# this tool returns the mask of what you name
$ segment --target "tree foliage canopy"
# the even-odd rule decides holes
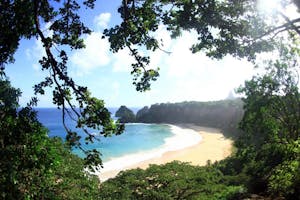
[[[42,70],[47,71],[48,74],[43,81],[34,86],[35,94],[44,94],[46,86],[53,88],[53,102],[62,112],[63,124],[68,134],[66,138],[70,145],[79,147],[87,154],[86,163],[96,165],[101,164],[101,160],[97,151],[87,151],[81,147],[77,133],[65,124],[65,119],[67,115],[72,119],[77,120],[77,128],[82,129],[86,134],[86,142],[93,142],[94,135],[89,133],[88,129],[92,128],[99,131],[99,134],[106,136],[116,133],[120,134],[124,128],[122,124],[116,123],[110,118],[110,114],[103,101],[91,96],[91,94],[86,87],[77,85],[68,73],[68,58],[67,51],[74,49],[84,48],[82,36],[91,32],[81,21],[78,12],[83,5],[87,10],[93,8],[95,0],[87,0],[82,2],[71,0],[63,1],[31,0],[29,1],[0,1],[0,20],[1,24],[0,43],[0,62],[2,73],[6,64],[14,61],[13,56],[19,45],[19,41],[23,38],[30,39],[35,37],[42,41],[45,54],[39,61]],[[46,23],[51,24],[46,32],[41,28]],[[30,104],[34,105],[37,103],[37,99],[33,98]]]
[[[258,53],[273,50],[277,39],[277,35],[282,32],[293,31],[300,36],[300,18],[295,19],[291,19],[278,9],[269,17],[260,12],[258,8],[259,0],[250,1],[246,0],[237,1],[233,0],[217,1],[219,0],[142,0],[123,0],[122,6],[118,10],[122,18],[122,22],[114,27],[103,31],[110,41],[112,51],[116,52],[124,48],[129,48],[131,54],[135,59],[137,63],[132,64],[133,69],[131,73],[135,76],[133,83],[138,90],[142,91],[150,89],[150,82],[156,80],[159,75],[157,70],[147,68],[150,62],[150,57],[140,54],[138,50],[141,46],[150,51],[163,50],[161,51],[166,52],[163,48],[163,42],[154,37],[154,32],[158,30],[159,25],[165,25],[173,38],[180,37],[182,31],[196,31],[199,40],[190,48],[193,53],[200,51],[205,52],[207,56],[218,59],[220,59],[229,54],[239,58],[246,58],[253,61]],[[300,9],[298,0],[282,0],[280,3],[284,10],[287,6],[294,5]]]
[[[245,83],[245,87],[239,90],[247,96],[244,100],[245,104],[245,113],[240,125],[245,134],[237,143],[238,149],[237,155],[241,157],[247,165],[244,169],[246,173],[250,175],[250,186],[255,190],[269,191],[272,195],[282,195],[292,199],[299,196],[300,178],[299,174],[300,166],[300,125],[300,106],[299,79],[298,75],[299,71],[299,48],[294,44],[290,46],[282,46],[278,47],[279,53],[279,58],[269,62],[264,75],[256,77]]]
[[[200,167],[192,166],[186,163],[182,163],[173,161],[174,162],[159,166],[160,165],[152,165],[145,170],[139,169],[135,169],[122,172],[114,179],[109,180],[102,184],[99,194],[101,199],[178,199],[211,199],[215,200],[220,199],[232,199],[238,194],[241,187],[239,186],[228,186],[223,183],[227,180],[218,169],[211,167]]]
[[[70,149],[65,146],[59,138],[49,138],[47,129],[40,124],[36,117],[36,112],[29,107],[19,108],[18,99],[20,95],[20,91],[12,87],[9,81],[0,79],[0,84],[0,176],[0,195],[1,199],[64,199],[74,197],[90,197],[94,194],[93,191],[96,191],[98,182],[92,177],[87,177],[83,172],[83,160],[71,154]]]

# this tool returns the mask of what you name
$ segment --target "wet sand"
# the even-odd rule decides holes
[[[193,165],[198,165],[202,166],[206,164],[209,159],[213,164],[213,162],[221,160],[225,158],[231,154],[232,144],[232,140],[225,138],[222,133],[218,129],[203,127],[191,124],[177,124],[176,126],[180,127],[183,131],[191,129],[197,132],[201,135],[202,139],[198,144],[179,150],[174,151],[170,151],[165,153],[159,157],[154,158],[137,163],[126,167],[122,169],[123,170],[138,168],[146,169],[150,164],[164,164],[176,160],[184,162],[189,162]],[[106,171],[99,174],[100,181],[103,181],[116,176],[121,170],[113,170],[111,171]]]

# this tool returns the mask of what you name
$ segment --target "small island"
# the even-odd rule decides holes
[[[118,118],[121,123],[132,123],[136,122],[136,118],[134,113],[132,113],[134,112],[125,106],[123,104],[116,112],[115,116]]]

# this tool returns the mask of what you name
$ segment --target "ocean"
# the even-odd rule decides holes
[[[82,147],[86,149],[96,149],[100,151],[102,155],[101,159],[105,162],[118,158],[142,152],[148,152],[152,150],[162,148],[170,138],[174,137],[175,133],[173,128],[169,125],[161,124],[131,124],[125,124],[125,131],[121,135],[108,137],[98,136],[101,141],[95,141],[94,143],[86,145],[83,140],[85,134],[79,128],[77,131],[80,136],[82,136]],[[65,139],[66,133],[62,123],[62,115],[61,110],[54,108],[37,108],[38,116],[39,121],[46,127],[48,128],[50,137],[54,137],[56,136]],[[66,124],[71,128],[75,129],[75,122],[70,119],[66,119]],[[81,157],[85,157],[82,151],[78,149],[74,148],[72,152]],[[111,107],[110,111],[113,116],[117,109]],[[93,133],[96,133],[96,130],[89,130]]]
[[[85,134],[80,130],[76,131],[82,138],[82,146],[86,149],[96,149],[100,151],[102,155],[101,158],[102,159],[104,168],[97,168],[95,174],[114,170],[119,171],[125,168],[141,162],[162,156],[166,152],[174,151],[186,148],[198,144],[202,138],[195,130],[181,128],[177,126],[164,124],[151,124],[134,123],[125,125],[125,130],[121,135],[108,137],[96,136],[101,140],[87,145],[84,142]],[[49,130],[49,137],[60,137],[65,140],[66,133],[63,127],[62,120],[62,115],[61,111],[54,108],[39,108],[37,109],[39,121]],[[83,158],[84,154],[81,150],[74,148],[73,153]],[[70,128],[75,127],[75,122],[67,118],[66,123]],[[113,116],[117,109],[109,109]],[[90,129],[91,133],[96,133],[96,131]]]

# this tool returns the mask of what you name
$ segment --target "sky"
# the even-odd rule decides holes
[[[117,53],[110,52],[109,47],[109,43],[107,39],[101,39],[102,31],[106,28],[112,27],[120,22],[119,14],[116,12],[120,1],[107,1],[103,0],[98,2],[94,10],[90,11],[82,10],[81,15],[83,20],[93,31],[90,35],[84,36],[86,48],[69,52],[69,61],[68,65],[69,71],[69,75],[80,85],[87,86],[91,92],[93,96],[104,100],[107,107],[117,107],[124,105],[131,107],[137,107],[148,106],[155,103],[159,103],[189,101],[209,101],[225,99],[236,88],[243,84],[245,80],[250,79],[256,72],[252,64],[245,60],[241,60],[228,56],[221,60],[213,60],[207,57],[202,53],[192,54],[189,49],[196,40],[197,36],[195,32],[184,32],[181,37],[175,40],[171,40],[169,34],[163,25],[160,25],[155,37],[163,40],[164,50],[172,52],[170,55],[162,51],[150,52],[141,52],[146,55],[150,55],[151,60],[150,67],[155,68],[160,67],[160,76],[157,81],[152,84],[151,90],[143,93],[135,91],[135,87],[132,83],[132,75],[130,75],[132,59],[127,48]],[[13,86],[21,89],[22,93],[20,100],[20,104],[24,107],[33,95],[33,85],[42,81],[47,73],[42,71],[37,61],[45,54],[40,41],[34,38],[30,40],[21,40],[19,48],[15,55],[15,63],[6,66],[6,72]],[[38,107],[53,107],[51,90],[47,90],[46,95],[38,96],[39,101]],[[48,24],[44,24],[45,34],[52,34],[47,32]]]

